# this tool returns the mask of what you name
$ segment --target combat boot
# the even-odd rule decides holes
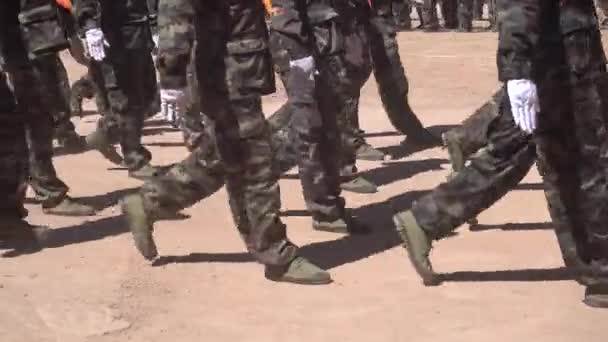
[[[88,135],[85,139],[86,143],[89,148],[99,151],[107,160],[119,166],[122,162],[122,157],[118,153],[114,147],[109,140],[106,134],[99,130],[98,130]]]
[[[58,145],[57,152],[59,154],[69,154],[82,153],[87,150],[87,143],[85,138],[79,135],[74,131],[70,131],[64,134],[63,134],[57,138]]]
[[[75,217],[88,216],[92,216],[96,215],[96,211],[93,207],[83,204],[79,203],[68,196],[65,196],[61,202],[54,206],[50,207],[43,207],[43,211],[45,214],[61,216],[71,216]]]
[[[30,225],[26,220],[15,218],[8,218],[4,217],[0,219],[0,241],[3,245],[3,249],[12,249],[12,251],[3,253],[3,256],[7,257],[20,255],[24,252],[34,252],[39,251],[47,240],[49,231],[48,227]]]
[[[360,160],[373,161],[384,161],[386,157],[385,153],[373,147],[366,142],[362,142],[358,147],[356,151],[356,158]]]
[[[377,193],[378,191],[377,186],[363,177],[359,176],[352,179],[345,181],[340,184],[340,188],[345,191],[356,193],[366,194]]]
[[[126,197],[122,202],[121,209],[127,224],[132,233],[135,245],[140,254],[147,260],[152,261],[159,255],[153,237],[153,221],[146,211],[144,205],[143,198],[138,194],[134,194]]]
[[[360,222],[349,214],[347,212],[344,217],[331,221],[325,221],[313,219],[313,229],[320,231],[333,233],[346,234],[367,234],[370,232],[370,228],[366,225]]]
[[[586,287],[585,295],[583,303],[590,307],[597,308],[608,308],[608,285],[602,284],[595,285],[591,285]]]
[[[411,132],[406,135],[405,143],[412,143],[420,146],[429,147],[441,146],[441,139],[437,137],[427,130],[423,128],[416,132]]]
[[[330,273],[324,270],[302,257],[297,257],[288,264],[283,266],[271,266],[267,265],[265,269],[265,277],[270,280],[280,282],[286,282],[304,285],[322,285],[331,283],[332,281]]]
[[[410,260],[416,271],[421,277],[425,286],[432,286],[439,285],[440,281],[438,277],[434,272],[429,257],[432,246],[432,240],[423,229],[419,226],[412,212],[408,211],[393,216],[393,221],[400,236],[403,241],[403,245],[407,252]]]
[[[138,169],[134,170],[129,170],[128,175],[129,173],[129,177],[145,181],[146,180],[153,177],[158,176],[160,171],[159,168],[153,166],[148,163],[144,165]]]

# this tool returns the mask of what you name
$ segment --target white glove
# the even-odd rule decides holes
[[[536,85],[532,81],[524,79],[518,80],[511,80],[507,82],[507,90],[510,101],[513,118],[517,126],[527,133],[531,133],[536,129],[537,121],[537,114],[540,110],[540,107]]]
[[[161,105],[161,112],[166,121],[176,126],[184,111],[187,107],[189,102],[189,93],[187,89],[160,89]]]
[[[290,68],[298,68],[305,72],[308,76],[310,80],[313,80],[316,73],[315,62],[314,58],[312,56],[308,56],[297,60],[291,61],[290,62]]]
[[[90,29],[85,32],[85,37],[84,39],[86,50],[91,58],[96,61],[102,61],[106,56],[105,51],[104,44],[107,45],[107,42],[105,42],[104,34],[101,30],[96,28],[97,29]]]
[[[156,34],[152,36],[152,39],[156,48],[158,48],[159,40],[159,34]]]

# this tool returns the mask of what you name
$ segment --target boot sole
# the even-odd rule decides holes
[[[52,209],[44,209],[43,207],[43,212],[48,215],[58,216],[71,217],[85,217],[96,216],[97,214],[96,212],[86,213],[75,213],[57,212],[53,212]]]
[[[589,296],[584,298],[583,303],[586,305],[593,308],[597,308],[608,309],[608,299],[597,299],[592,296]]]
[[[152,236],[150,239],[150,244],[145,241],[142,242],[139,236],[145,233],[132,228],[138,226],[135,222],[137,221],[132,216],[127,208],[127,201],[123,201],[121,207],[122,214],[125,221],[132,235],[135,246],[138,251],[146,260],[150,261],[154,261],[159,256],[155,242]],[[150,245],[150,250],[146,250],[149,248],[144,248],[145,245]],[[145,236],[143,239],[146,240]]]
[[[393,216],[393,221],[395,225],[398,229],[399,234],[403,239],[404,246],[407,252],[409,260],[416,271],[422,279],[425,286],[437,286],[441,284],[441,280],[437,274],[431,270],[419,264],[415,257],[411,246],[409,232],[407,228],[400,228],[403,227],[407,227],[395,216]]]
[[[340,186],[340,188],[344,191],[361,194],[373,194],[378,192],[378,189],[376,189],[368,191],[363,191],[346,187]]]
[[[267,279],[275,282],[288,283],[300,285],[309,285],[314,286],[331,284],[333,281],[333,279],[317,280],[306,280],[287,277],[276,277],[266,276]]]

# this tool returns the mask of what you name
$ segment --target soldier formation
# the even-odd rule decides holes
[[[208,197],[225,185],[234,222],[252,256],[265,266],[265,275],[269,280],[306,284],[326,284],[332,281],[330,274],[299,255],[297,246],[288,239],[280,214],[279,175],[297,166],[313,229],[344,234],[366,234],[371,230],[351,214],[340,191],[375,193],[378,187],[357,173],[356,159],[384,160],[385,154],[366,143],[358,118],[360,90],[373,72],[378,84],[378,93],[390,121],[411,143],[421,148],[446,145],[455,171],[448,181],[417,201],[409,211],[396,213],[393,219],[413,266],[427,285],[438,285],[442,278],[434,272],[429,258],[433,241],[446,236],[465,222],[469,222],[516,186],[536,162],[543,177],[549,210],[566,265],[576,273],[578,281],[586,288],[585,304],[595,307],[608,307],[608,202],[608,164],[604,164],[608,150],[608,77],[598,18],[593,0],[495,0],[485,1],[445,0],[440,2],[444,28],[469,32],[487,11],[488,29],[499,31],[498,72],[504,87],[459,127],[436,137],[425,129],[408,103],[408,83],[398,51],[395,31],[412,29],[412,9],[417,11],[423,31],[440,30],[437,1],[343,0],[221,0],[5,0],[0,3],[0,117],[0,185],[4,195],[0,205],[0,239],[44,247],[45,228],[28,225],[23,204],[27,187],[31,187],[47,215],[93,216],[96,210],[67,195],[69,187],[56,176],[52,156],[95,150],[111,162],[128,168],[128,176],[145,181],[139,190],[121,201],[122,211],[139,252],[151,262],[159,258],[153,234],[153,225]],[[165,167],[152,166],[150,153],[141,143],[144,120],[160,111],[171,124],[181,128],[189,153],[181,162]],[[95,131],[84,137],[77,134],[70,118],[83,115],[82,100],[95,97],[100,117]],[[263,114],[261,97],[274,92],[276,74],[287,90],[288,101],[267,120]],[[88,72],[71,86],[58,53],[66,49]]]

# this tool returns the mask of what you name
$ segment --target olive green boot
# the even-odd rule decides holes
[[[92,216],[96,215],[96,211],[93,207],[83,204],[79,203],[73,199],[68,196],[66,196],[63,200],[54,206],[50,207],[45,207],[43,203],[43,212],[50,215],[65,216],[79,217],[84,216]]]
[[[373,147],[369,143],[364,142],[357,148],[356,153],[356,159],[370,161],[381,161],[385,160],[386,156],[383,152]]]
[[[157,176],[159,173],[160,169],[149,164],[145,164],[140,168],[136,170],[129,170],[129,177],[141,180],[146,180],[153,177]]]
[[[122,157],[118,153],[107,137],[103,132],[98,130],[88,135],[85,139],[86,143],[89,148],[94,149],[98,151],[108,160],[116,165],[120,165],[122,161]]]
[[[347,214],[342,218],[331,221],[322,221],[313,219],[313,229],[320,231],[333,233],[346,234],[366,234],[370,232],[370,228],[366,225],[360,222],[349,214]]]
[[[583,303],[590,307],[597,308],[608,308],[608,285],[595,285],[587,286]]]
[[[270,280],[280,282],[286,282],[304,285],[322,285],[332,283],[331,275],[326,271],[315,265],[303,257],[297,257],[285,266],[266,266],[265,271],[265,277]]]
[[[58,145],[55,154],[71,154],[82,153],[87,150],[87,143],[85,138],[79,135],[75,131],[70,131],[58,137],[57,140]]]
[[[121,203],[121,209],[127,224],[132,234],[136,248],[145,259],[152,261],[159,255],[153,238],[153,221],[146,211],[144,205],[143,199],[140,195],[136,194],[127,196]]]
[[[360,176],[347,181],[345,181],[340,184],[340,188],[343,190],[355,193],[369,194],[378,192],[377,186],[366,179]]]
[[[425,286],[432,286],[439,285],[440,281],[437,275],[433,270],[429,257],[430,252],[432,248],[432,240],[422,228],[418,224],[413,214],[409,211],[393,215],[393,221],[407,251],[410,260],[416,271],[421,277]]]

